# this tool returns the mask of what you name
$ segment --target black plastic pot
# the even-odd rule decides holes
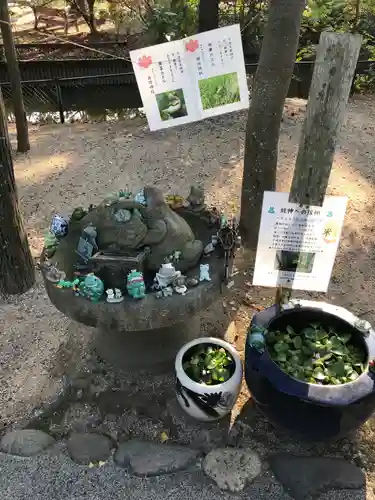
[[[368,353],[368,361],[375,358],[375,333],[370,324],[361,320],[345,309],[322,302],[296,301],[282,311],[275,305],[255,315],[250,326],[245,353],[245,376],[248,387],[259,409],[275,424],[292,431],[296,431],[314,439],[337,439],[358,429],[371,415],[375,409],[375,375],[368,370],[352,382],[336,386],[311,384],[297,380],[285,373],[270,357],[267,351],[260,352],[248,343],[252,326],[256,325],[271,329],[282,329],[289,325],[298,331],[312,322],[318,322],[324,327],[332,326],[339,332],[352,332],[355,341],[363,345]]]

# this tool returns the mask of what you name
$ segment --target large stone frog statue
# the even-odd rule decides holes
[[[81,224],[86,226],[91,224],[97,228],[97,241],[99,249],[103,251],[134,253],[145,247],[149,247],[150,251],[147,260],[147,267],[152,271],[158,271],[160,267],[170,255],[177,251],[181,253],[177,268],[183,272],[193,267],[198,263],[203,251],[203,243],[196,239],[189,225],[182,217],[172,210],[166,202],[161,191],[152,187],[145,187],[142,191],[142,202],[138,201],[140,197],[133,199],[118,199],[109,204],[104,202],[82,219]],[[115,215],[120,211],[131,211],[131,217],[119,217]]]
[[[144,298],[146,294],[145,293],[145,285],[142,273],[133,269],[132,271],[128,273],[127,278],[127,290],[129,294],[132,298],[139,299]]]

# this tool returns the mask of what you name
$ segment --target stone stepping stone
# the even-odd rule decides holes
[[[111,440],[101,434],[79,433],[72,434],[67,443],[67,447],[69,455],[74,462],[83,465],[88,465],[91,463],[97,463],[101,461],[105,461],[110,457],[112,446]]]
[[[131,440],[121,444],[115,454],[114,459],[119,466],[129,469],[131,473],[137,476],[156,476],[175,472],[185,468],[191,464],[199,455],[199,451],[188,447],[173,445],[161,444],[136,440]]]
[[[0,444],[0,450],[6,453],[20,456],[29,457],[37,454],[55,443],[55,440],[49,435],[39,430],[31,429],[24,429],[10,432],[4,435]]]
[[[278,453],[269,458],[271,468],[277,478],[282,484],[286,492],[290,494],[295,500],[305,500],[311,496],[315,496],[330,489],[342,490],[359,489],[365,487],[366,481],[365,476],[362,470],[356,466],[344,460],[336,458],[302,457],[286,453]]]
[[[254,451],[242,449],[228,449],[222,448],[211,451],[206,457],[203,463],[203,468],[206,475],[213,479],[219,488],[224,490],[228,490],[232,492],[239,492],[243,490],[245,486],[250,483],[260,474],[262,465],[259,455]]]

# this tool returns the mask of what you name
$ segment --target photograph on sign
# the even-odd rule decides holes
[[[205,32],[188,38],[131,51],[130,55],[150,130],[157,130],[200,120],[206,118],[249,107],[249,99],[240,28],[238,24]]]
[[[338,196],[326,196],[322,207],[314,206],[304,206],[294,203],[289,203],[289,193],[265,192],[264,196],[253,281],[253,285],[274,287],[279,286],[301,290],[318,291],[327,291],[338,246],[347,204],[347,198]]]

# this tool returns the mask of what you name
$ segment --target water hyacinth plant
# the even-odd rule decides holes
[[[310,383],[324,385],[337,385],[347,383],[355,380],[366,370],[366,349],[358,344],[353,343],[352,333],[337,333],[333,328],[325,329],[320,324],[314,323],[296,333],[291,326],[287,326],[285,331],[268,331],[266,335],[267,348],[271,358],[278,364],[283,371],[296,379]]]
[[[231,355],[222,347],[212,345],[202,344],[197,346],[192,350],[188,351],[184,357],[183,364],[184,371],[190,378],[196,382],[208,385],[214,385],[224,383],[233,375],[234,369],[234,361]]]

